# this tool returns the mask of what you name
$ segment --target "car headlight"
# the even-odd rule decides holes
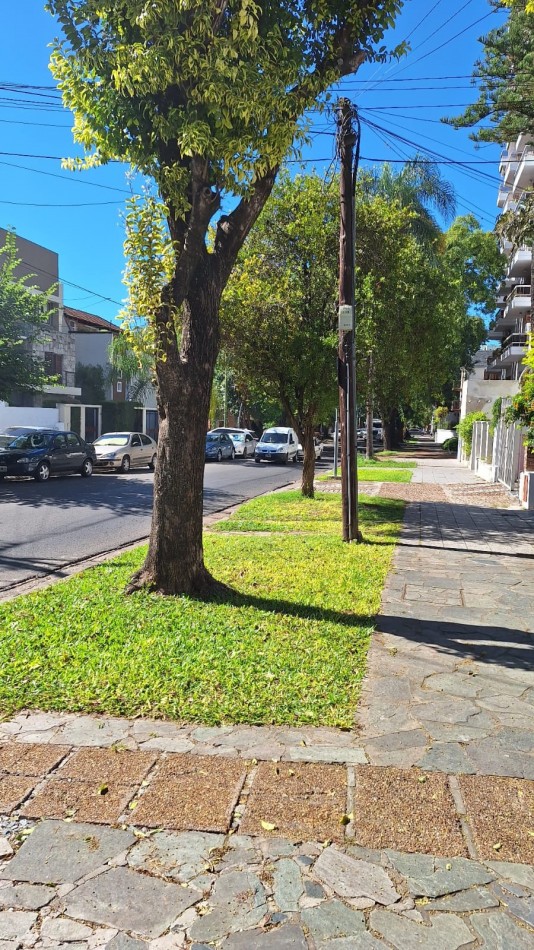
[[[114,459],[117,455],[116,451],[111,453],[107,453],[100,456],[100,458],[105,459]]]
[[[287,450],[287,446],[281,445],[277,448],[278,453],[279,452],[283,452]]]
[[[17,460],[17,464],[27,464],[31,461],[29,457],[22,457],[18,459]]]

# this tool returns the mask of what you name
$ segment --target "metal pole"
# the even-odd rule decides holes
[[[338,442],[339,436],[339,427],[338,410],[336,407],[335,414],[334,439],[334,477],[338,477],[338,462],[339,446]]]

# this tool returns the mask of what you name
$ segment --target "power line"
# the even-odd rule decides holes
[[[139,195],[126,189],[86,180],[73,176],[63,175],[46,171],[42,169],[34,168],[16,163],[8,162],[0,160],[0,165],[30,172],[31,173],[43,175],[49,177],[53,177],[63,181],[80,184],[121,193],[125,194],[131,197],[134,196],[140,197]]]
[[[489,17],[494,15],[495,10],[491,10],[490,12],[474,21],[457,33],[436,47],[419,57],[414,61],[403,66],[399,72],[411,67],[439,51],[464,34],[473,27],[484,21]]]
[[[114,205],[122,205],[123,201],[82,202],[78,203],[49,203],[27,202],[15,201],[0,199],[0,204],[14,206],[19,206],[41,208],[69,208],[92,207],[96,207]]]

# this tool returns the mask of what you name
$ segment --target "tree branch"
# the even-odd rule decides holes
[[[275,166],[253,184],[251,196],[242,198],[237,207],[229,215],[221,216],[218,222],[215,243],[215,254],[223,288],[227,282],[238,254],[247,236],[262,210],[273,188],[279,168]]]

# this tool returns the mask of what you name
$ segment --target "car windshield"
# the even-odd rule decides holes
[[[112,433],[114,434],[104,435],[95,440],[94,444],[102,446],[124,446],[128,444],[129,440],[129,435],[126,433]]]
[[[288,442],[288,436],[286,433],[272,432],[265,432],[262,436],[260,441],[264,443],[269,443],[282,444]]]
[[[219,433],[208,433],[206,436],[206,441],[209,442],[216,442],[220,441],[220,437]]]
[[[26,434],[10,440],[9,445],[10,448],[25,450],[41,448],[47,444],[49,440],[49,435],[38,433],[32,433],[30,434]]]

